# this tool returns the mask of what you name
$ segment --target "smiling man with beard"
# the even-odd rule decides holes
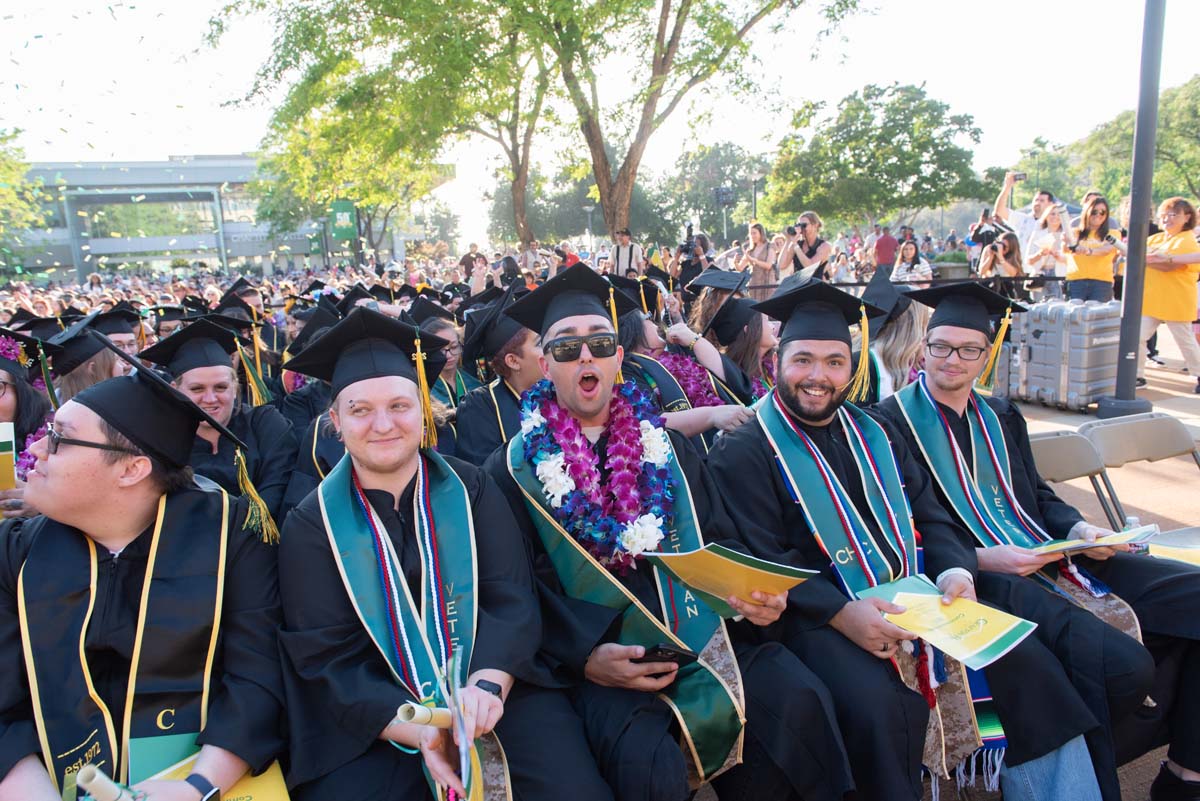
[[[546,377],[523,396],[520,428],[507,447],[495,452],[483,467],[499,482],[534,553],[543,606],[542,657],[571,692],[597,762],[618,801],[686,801],[696,785],[710,781],[720,799],[840,800],[851,787],[844,750],[833,717],[832,701],[820,682],[792,653],[762,636],[784,610],[786,594],[752,593],[753,602],[725,599],[745,619],[727,624],[709,606],[642,557],[649,551],[689,551],[715,541],[741,549],[718,491],[690,442],[665,426],[652,401],[631,381],[620,380],[621,351],[613,321],[632,308],[632,301],[583,264],[558,275],[507,310],[511,318],[540,334],[541,368]]]
[[[757,421],[722,437],[709,455],[709,468],[727,496],[739,499],[730,509],[749,549],[762,558],[822,572],[790,592],[788,608],[773,631],[824,681],[831,691],[859,793],[865,798],[916,799],[922,797],[921,766],[951,768],[974,751],[977,739],[964,687],[955,685],[961,669],[949,667],[937,693],[929,740],[925,739],[933,692],[917,675],[928,668],[913,657],[905,642],[915,637],[885,620],[881,613],[903,611],[878,597],[856,600],[859,591],[922,572],[935,582],[948,603],[958,596],[975,600],[976,559],[953,518],[940,506],[929,478],[890,425],[846,402],[853,378],[849,326],[875,309],[821,281],[788,280],[770,300],[757,304],[757,309],[782,322],[775,390],[757,406]],[[1006,675],[1030,669],[1057,692],[1055,716],[1025,708],[1024,724],[1040,723],[1056,737],[1050,749],[1070,741],[1083,763],[1071,777],[1080,799],[1099,797],[1078,734],[1096,723],[1071,688],[1055,659],[1028,639],[994,665]]]

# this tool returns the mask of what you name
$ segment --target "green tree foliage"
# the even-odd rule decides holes
[[[978,143],[980,134],[970,115],[953,114],[948,105],[929,97],[922,87],[896,84],[885,87],[869,85],[841,100],[833,116],[821,118],[822,105],[809,103],[794,116],[794,132],[783,139],[768,182],[767,196],[760,210],[777,229],[789,223],[806,208],[844,220],[858,219],[868,224],[891,214],[909,214],[920,208],[938,206],[961,198],[984,197],[988,189],[976,177],[971,167],[972,152],[962,143]]]
[[[21,246],[20,233],[44,225],[46,214],[42,204],[48,199],[41,186],[27,180],[28,165],[24,160],[23,150],[15,144],[20,131],[0,129],[0,246],[6,247],[3,253],[8,253],[10,248]],[[0,260],[7,261],[4,257],[0,255]]]
[[[523,15],[512,11],[505,0],[459,0],[452,4],[430,0],[233,0],[211,23],[210,41],[218,41],[230,19],[240,14],[266,13],[274,20],[276,34],[271,50],[247,97],[263,97],[281,85],[287,88],[286,98],[273,114],[276,129],[286,130],[328,113],[352,118],[359,124],[347,133],[370,139],[370,146],[354,148],[386,161],[399,153],[405,160],[433,160],[450,137],[477,134],[501,146],[510,170],[516,227],[529,236],[523,212],[534,132],[542,120],[553,73],[544,52],[522,28]]]
[[[661,193],[666,201],[663,215],[677,227],[681,227],[698,212],[698,227],[716,241],[721,241],[723,226],[721,206],[716,195],[718,188],[731,190],[727,224],[730,239],[745,239],[747,235],[745,228],[752,218],[752,185],[756,175],[766,175],[769,165],[765,158],[753,155],[731,142],[720,142],[712,145],[701,145],[680,155],[672,172],[662,184]]]

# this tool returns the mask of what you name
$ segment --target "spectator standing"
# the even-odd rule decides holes
[[[1006,232],[985,248],[980,259],[979,273],[981,277],[997,279],[995,290],[1006,297],[1018,300],[1028,300],[1028,293],[1024,291],[1021,282],[1016,280],[1024,276],[1024,271],[1018,237],[1014,232]]]
[[[1144,372],[1146,357],[1145,342],[1161,325],[1165,325],[1175,339],[1191,375],[1200,377],[1200,346],[1193,334],[1190,323],[1197,318],[1197,275],[1200,271],[1200,247],[1193,232],[1197,224],[1196,209],[1181,196],[1164,200],[1159,209],[1159,221],[1162,231],[1149,237],[1147,244],[1146,268],[1138,365],[1138,386],[1145,386]],[[1200,394],[1199,377],[1194,393]]]
[[[750,270],[749,295],[756,300],[767,300],[780,280],[775,250],[767,240],[765,228],[759,223],[754,223],[749,226],[749,241],[743,257],[735,267],[739,270]]]
[[[932,269],[930,264],[920,257],[916,242],[912,240],[905,240],[900,247],[890,277],[894,283],[911,283],[918,286],[925,287],[932,278]]]
[[[1050,206],[1043,212],[1036,230],[1025,252],[1025,261],[1031,273],[1047,276],[1062,277],[1066,275],[1067,262],[1066,247],[1066,230],[1061,209],[1057,206]],[[1043,298],[1060,298],[1063,294],[1061,282],[1053,281],[1044,285]]]
[[[894,263],[899,244],[898,240],[892,236],[888,226],[883,226],[882,232],[876,239],[872,250],[876,267],[887,267]]]
[[[834,241],[832,245],[833,251],[835,254],[848,252],[849,242],[845,231],[841,231],[838,236]]]
[[[777,259],[778,270],[777,274],[779,281],[791,274],[815,265],[819,267],[817,274],[822,277],[820,272],[827,264],[832,255],[832,246],[819,236],[823,224],[818,214],[814,211],[806,211],[797,218],[796,226],[787,229],[787,243]]]
[[[1096,194],[1085,204],[1081,216],[1083,222],[1077,232],[1077,241],[1073,251],[1069,256],[1069,265],[1066,272],[1067,294],[1070,299],[1089,300],[1107,302],[1113,299],[1113,263],[1117,248],[1107,240],[1110,234],[1110,212],[1107,200]]]
[[[624,228],[616,232],[617,242],[613,250],[610,265],[610,273],[622,276],[626,276],[629,270],[635,270],[639,275],[644,272],[645,262],[641,246],[633,242],[630,229]]]
[[[1057,202],[1052,192],[1045,190],[1038,190],[1035,194],[1032,206],[1032,215],[1010,208],[1010,196],[1016,181],[1017,172],[1009,171],[1005,176],[1003,187],[996,201],[993,212],[994,216],[1014,230],[1020,243],[1020,252],[1025,252],[1038,224],[1039,219],[1047,207]]]
[[[879,224],[875,224],[871,232],[870,232],[863,238],[862,243],[863,246],[868,253],[873,253],[875,243],[881,235],[881,228]]]

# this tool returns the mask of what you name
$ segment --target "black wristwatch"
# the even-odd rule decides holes
[[[479,679],[475,682],[475,686],[486,692],[492,694],[498,698],[502,698],[502,687],[496,683],[483,679]]]
[[[201,801],[220,801],[220,789],[214,785],[204,777],[196,773],[192,773],[185,778],[186,782],[201,793]]]

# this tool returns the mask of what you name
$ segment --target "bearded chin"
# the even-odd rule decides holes
[[[816,412],[805,411],[797,391],[793,389],[791,385],[780,383],[775,387],[783,405],[792,416],[801,422],[816,424],[823,423],[836,413],[846,400],[849,392],[848,387],[833,395],[824,407]]]

